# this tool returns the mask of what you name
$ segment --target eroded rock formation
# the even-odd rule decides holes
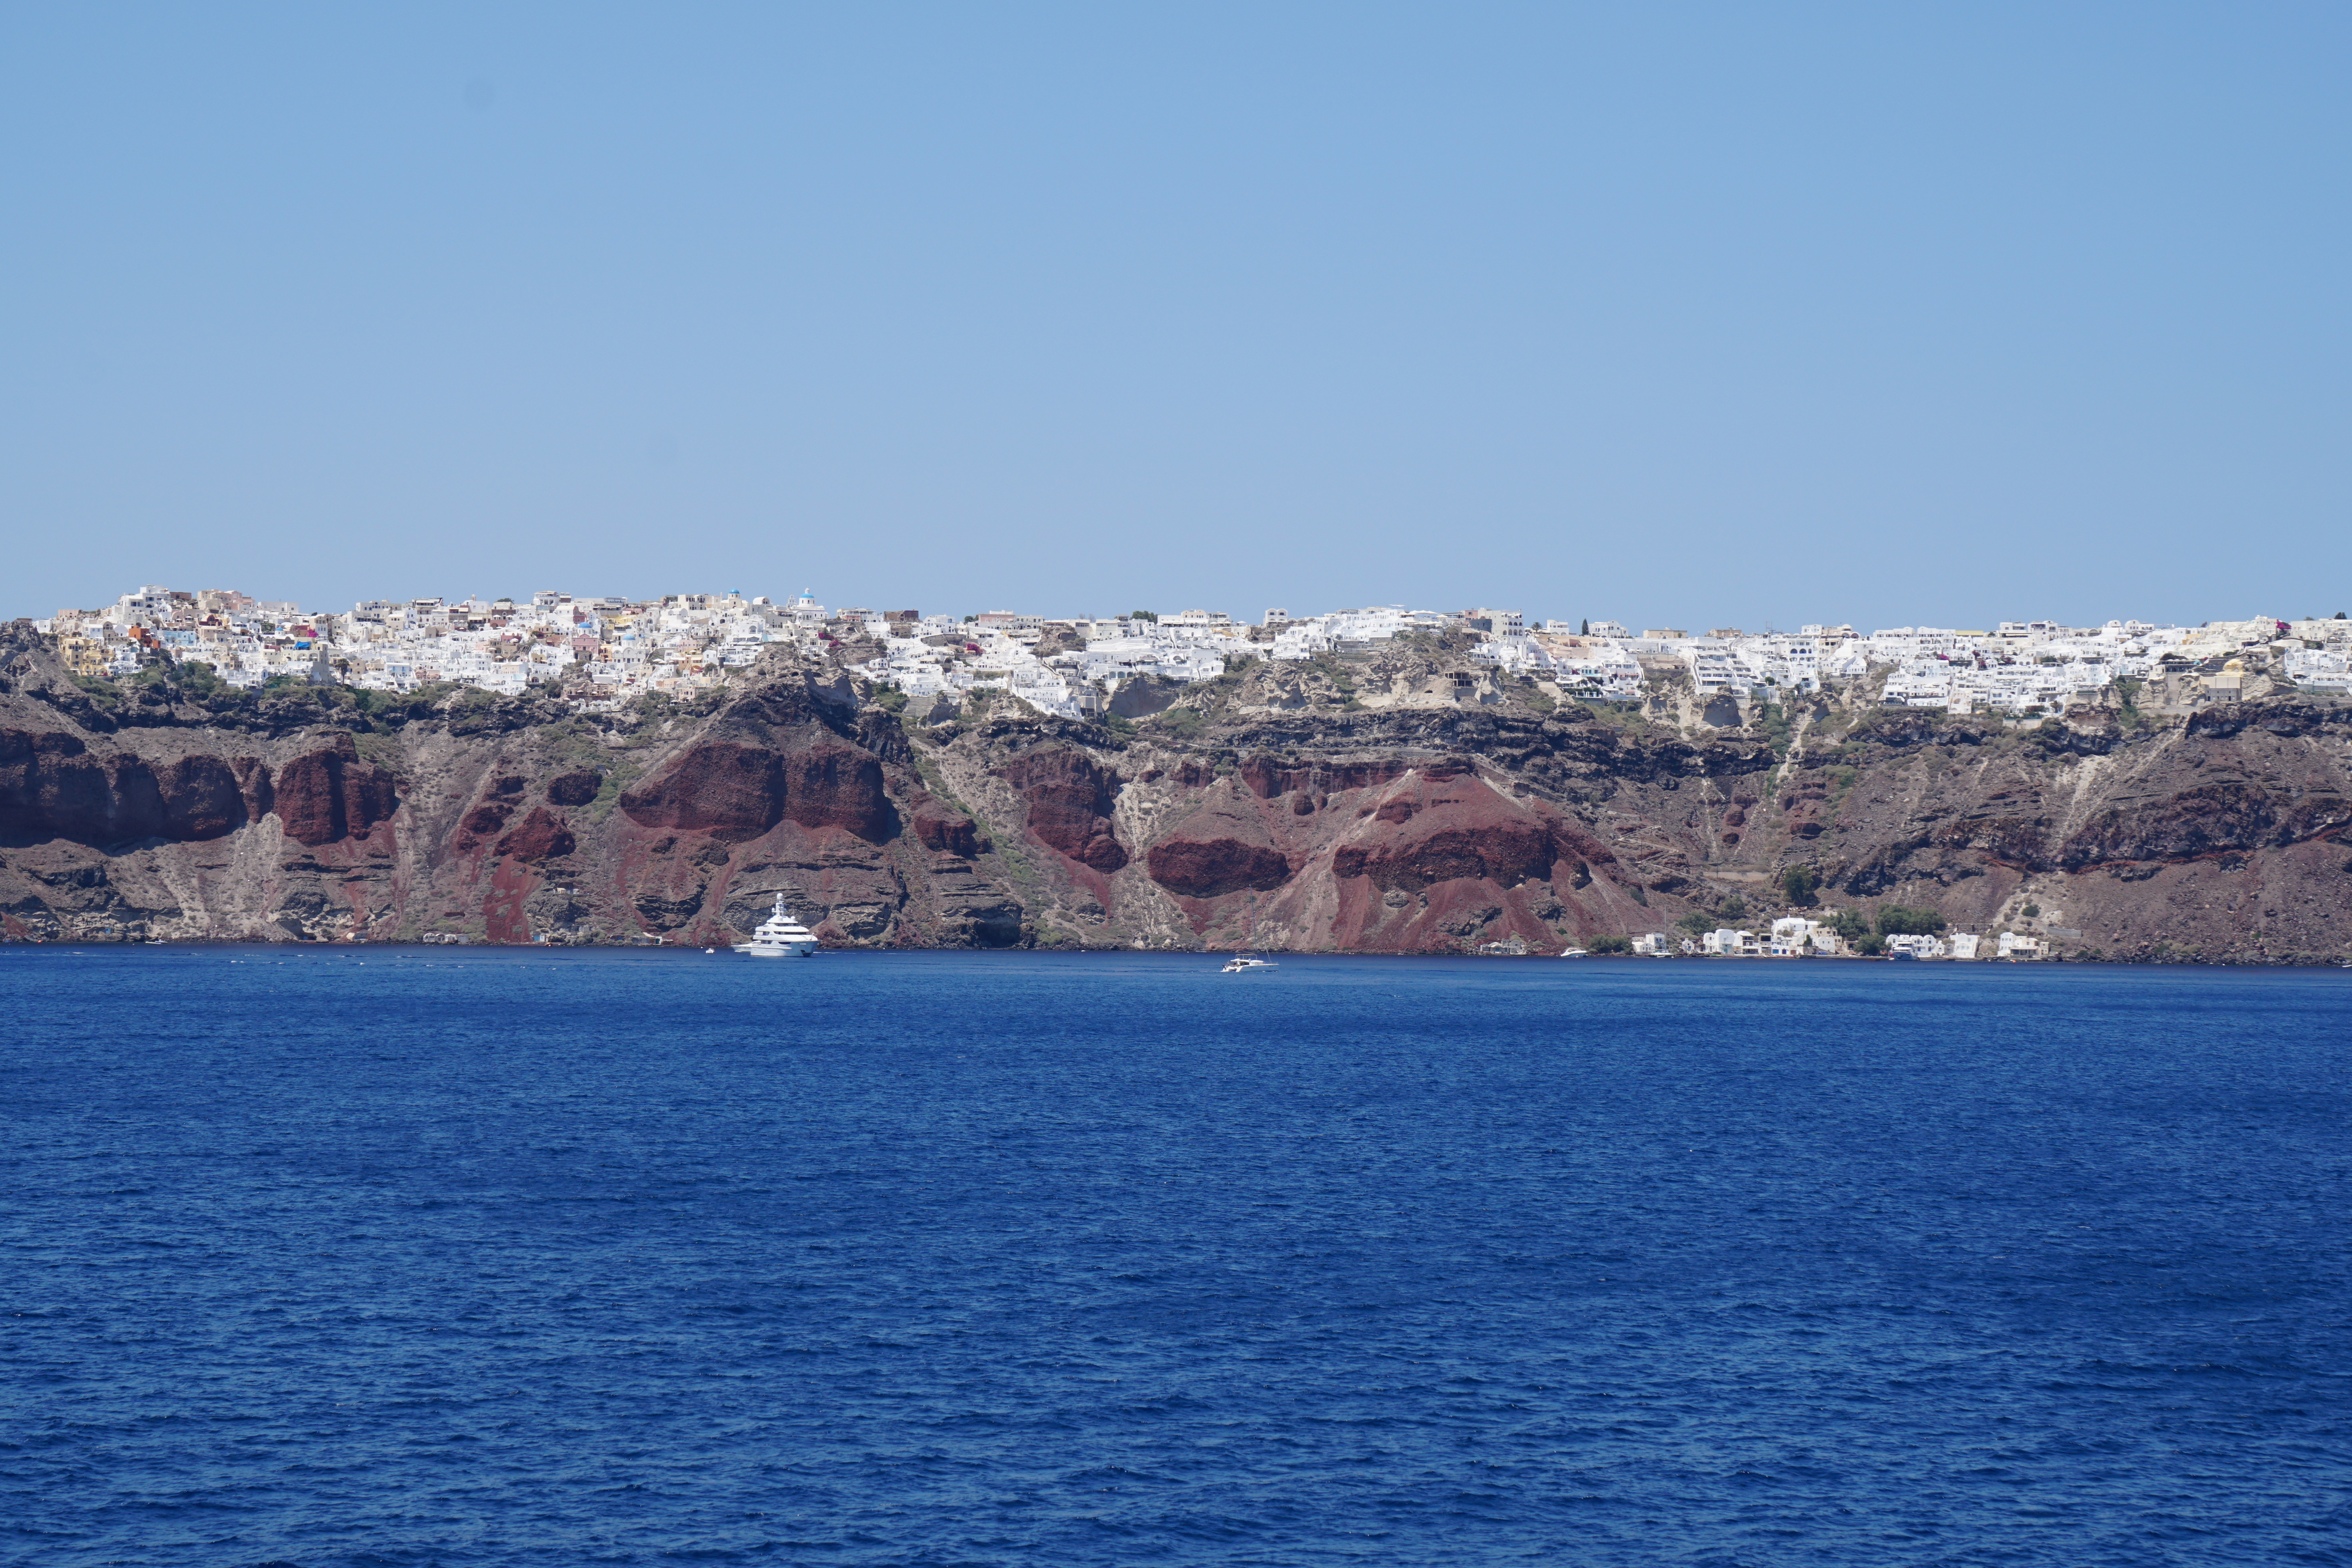
[[[1926,905],[1963,929],[2040,931],[2078,955],[2281,961],[2352,956],[2344,916],[2351,901],[2352,707],[2296,698],[2210,711],[2166,727],[2097,709],[2030,726],[1821,704],[1793,712],[1599,712],[1410,646],[1335,669],[1267,666],[1175,695],[1153,689],[1103,727],[1041,716],[1009,700],[933,726],[877,706],[836,667],[777,651],[748,679],[688,708],[585,719],[551,702],[464,695],[410,711],[331,692],[199,699],[163,683],[113,695],[83,691],[22,622],[0,634],[0,930],[13,940],[133,936],[276,940],[681,941],[710,946],[750,930],[780,894],[834,945],[1070,945],[1449,952],[1514,936],[1538,950],[1598,936],[1668,929],[1685,916],[1769,918],[1791,867],[1815,874],[1822,906]]]

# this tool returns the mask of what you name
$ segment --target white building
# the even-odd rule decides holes
[[[1770,946],[1774,956],[1835,955],[1842,947],[1841,940],[1831,926],[1820,920],[1802,916],[1781,916],[1773,921],[1770,933]]]
[[[1947,956],[1947,945],[1940,937],[1928,935],[1894,935],[1885,938],[1885,949],[1889,955],[1905,954],[1916,959],[1941,958]]]

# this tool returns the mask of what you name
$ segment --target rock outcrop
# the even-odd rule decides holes
[[[1024,828],[1034,839],[1076,862],[1102,873],[1115,873],[1126,865],[1129,856],[1118,840],[1112,824],[1113,810],[1120,782],[1116,772],[1076,747],[1054,747],[1021,755],[1007,766],[1003,774],[1026,804]]]
[[[469,695],[404,707],[332,690],[207,698],[170,685],[85,691],[23,623],[0,632],[0,933],[17,940],[142,936],[257,940],[681,941],[710,946],[750,930],[781,894],[829,944],[860,946],[1073,945],[1454,952],[1516,936],[1535,950],[1702,918],[1754,925],[1776,911],[1784,873],[1811,873],[1822,906],[1924,905],[1962,929],[2036,931],[2079,956],[2307,962],[2350,956],[2352,707],[2299,697],[2208,710],[2165,727],[2099,708],[2030,725],[1852,706],[1593,709],[1420,643],[1317,665],[1262,666],[1190,688],[1148,687],[1101,727],[1044,716],[1003,697],[983,711],[886,712],[834,664],[775,651],[749,678],[683,706],[592,719],[548,701]]]

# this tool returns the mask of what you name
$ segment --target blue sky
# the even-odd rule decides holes
[[[827,602],[956,612],[1504,604],[1534,613],[1700,627],[2332,613],[2347,602],[2349,11],[2320,5],[1346,5],[12,7],[0,16],[0,183],[10,234],[0,307],[0,614],[43,613],[157,580],[334,606],[362,595],[814,590]]]

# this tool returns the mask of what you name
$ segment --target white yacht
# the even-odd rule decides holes
[[[784,895],[779,893],[771,915],[757,927],[750,940],[734,946],[733,952],[758,956],[809,956],[818,950],[817,938],[791,915]]]
[[[1579,958],[1590,956],[1589,950],[1582,947],[1570,946],[1557,956],[1563,958]]]
[[[1274,962],[1259,958],[1245,954],[1234,956],[1219,973],[1225,974],[1234,974],[1270,968],[1277,967]]]

